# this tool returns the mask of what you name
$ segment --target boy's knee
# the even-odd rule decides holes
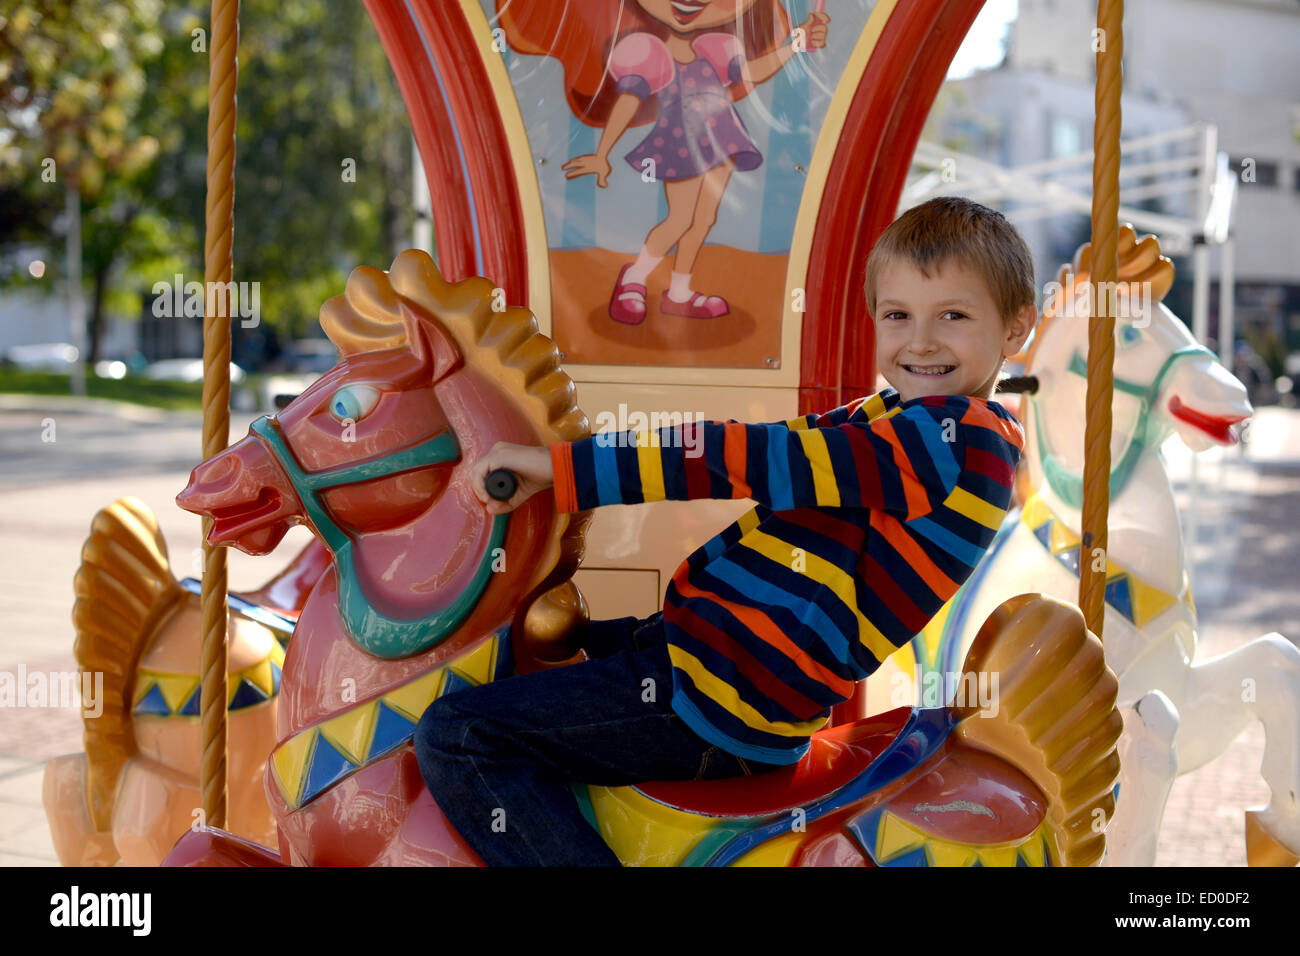
[[[495,726],[494,722],[473,711],[460,707],[452,694],[432,702],[421,717],[414,733],[413,742],[417,757],[421,764],[432,764],[449,757],[482,756],[497,752],[508,741]]]
[[[418,722],[413,738],[413,744],[420,767],[432,766],[444,757],[457,754],[466,735],[467,720],[444,703],[444,698],[434,701],[428,706]]]

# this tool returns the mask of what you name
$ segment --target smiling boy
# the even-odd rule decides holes
[[[999,377],[1003,359],[1017,352],[1037,320],[1030,255],[1019,237],[1001,215],[958,197],[942,197],[907,212],[885,231],[868,260],[866,293],[876,332],[876,362],[881,374],[898,392],[903,403],[928,395],[964,395],[989,400]],[[988,276],[1006,277],[1012,281],[988,282]],[[946,228],[936,229],[936,220],[941,218]]]
[[[416,730],[415,747],[423,778],[449,821],[487,864],[618,864],[618,860],[582,816],[569,782],[619,786],[651,780],[708,779],[776,770],[800,761],[835,705],[926,624],[975,569],[1005,515],[1024,435],[1019,423],[991,397],[1005,358],[1020,351],[1036,319],[1032,262],[1023,241],[1002,215],[968,200],[944,196],[907,211],[883,232],[867,263],[866,298],[875,326],[878,368],[891,386],[828,412],[772,423],[696,422],[689,437],[661,430],[656,448],[629,431],[612,442],[592,438],[544,447],[499,444],[471,467],[471,484],[489,513],[508,512],[537,492],[553,487],[558,511],[671,499],[752,498],[756,506],[689,556],[671,577],[662,610],[649,618],[592,622],[584,639],[587,662],[516,677],[445,696],[429,707]],[[495,502],[483,490],[486,474],[502,466],[516,472],[520,487],[508,502]]]

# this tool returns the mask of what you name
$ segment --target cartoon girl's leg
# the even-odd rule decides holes
[[[616,281],[609,307],[610,317],[627,324],[638,324],[644,321],[646,313],[646,283],[651,272],[690,226],[704,177],[700,176],[685,180],[663,182],[669,212],[664,220],[651,229],[636,261],[624,267]]]
[[[734,168],[733,163],[729,161],[706,172],[703,176],[703,184],[696,201],[691,224],[679,241],[670,288],[664,295],[661,304],[661,312],[703,318],[713,318],[728,314],[729,310],[726,300],[719,296],[707,296],[694,292],[690,287],[691,274],[705,239],[715,223],[720,202]]]

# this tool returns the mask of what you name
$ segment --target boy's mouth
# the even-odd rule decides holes
[[[956,365],[901,365],[902,368],[912,374],[929,376],[932,377],[944,375],[954,370]]]
[[[672,0],[671,5],[674,11],[674,18],[680,25],[685,25],[691,22],[708,6],[708,2],[689,2],[689,0]]]

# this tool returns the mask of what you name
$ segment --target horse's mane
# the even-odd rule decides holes
[[[485,371],[493,380],[506,387],[536,431],[541,444],[578,440],[591,434],[588,420],[576,401],[576,386],[560,366],[556,343],[540,333],[533,314],[523,307],[506,307],[497,312],[499,292],[487,278],[473,277],[451,284],[443,278],[432,258],[422,250],[406,250],[396,257],[389,272],[361,265],[350,274],[345,293],[329,299],[320,311],[322,329],[344,356],[407,346],[408,338],[402,310],[410,310],[419,320],[434,323],[451,335],[465,362]],[[571,578],[582,558],[585,532],[591,511],[559,515],[543,567],[554,553],[553,569],[520,606],[525,612],[534,599]]]
[[[1138,240],[1132,226],[1126,223],[1120,227],[1117,246],[1118,258],[1118,282],[1124,285],[1146,282],[1151,284],[1151,305],[1161,302],[1172,286],[1175,270],[1171,260],[1161,255],[1159,240],[1153,235],[1147,235]],[[1079,287],[1090,282],[1091,243],[1087,242],[1080,246],[1075,255],[1072,266],[1062,265],[1057,280],[1061,293],[1044,302],[1040,322],[1027,349],[1014,358],[1018,361],[1023,361],[1027,370],[1034,368],[1034,355],[1048,325],[1059,315],[1066,296],[1073,297]]]
[[[466,362],[488,371],[518,398],[543,439],[573,441],[590,435],[589,423],[576,402],[576,387],[559,365],[559,356],[553,341],[540,333],[531,311],[520,307],[493,308],[497,291],[486,278],[474,277],[452,284],[443,279],[430,255],[418,249],[400,252],[388,273],[369,266],[356,267],[348,281],[345,293],[328,300],[321,309],[320,322],[325,333],[344,355],[402,347],[409,344],[401,307],[409,308],[418,318],[435,324],[449,332]]]
[[[139,752],[132,711],[139,662],[168,613],[185,595],[171,573],[166,544],[153,512],[138,498],[123,497],[97,512],[92,522],[91,532],[82,549],[82,562],[74,578],[75,601],[72,617],[76,633],[74,649],[80,675],[97,672],[104,675],[101,715],[95,718],[83,716],[89,810],[96,832],[110,832],[122,772],[127,762]]]

